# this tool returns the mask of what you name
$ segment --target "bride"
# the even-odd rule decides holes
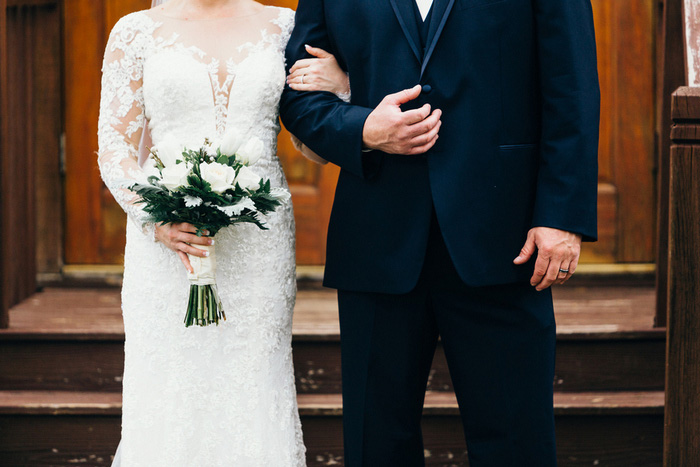
[[[139,151],[139,140],[151,138],[154,146],[172,137],[188,147],[200,147],[206,138],[220,142],[226,132],[255,136],[264,142],[265,154],[255,165],[256,172],[278,187],[288,187],[276,151],[279,98],[285,83],[284,49],[294,22],[293,10],[263,6],[251,0],[172,0],[162,5],[122,17],[111,32],[104,59],[99,125],[99,164],[104,181],[128,215],[122,305],[126,339],[123,390],[122,438],[114,465],[183,467],[246,466],[305,466],[305,453],[296,401],[291,348],[292,313],[296,296],[293,207],[288,202],[266,218],[267,232],[248,224],[223,229],[216,236],[219,288],[228,320],[219,326],[184,328],[183,319],[189,290],[186,273],[190,266],[187,255],[205,255],[192,245],[213,243],[213,239],[195,236],[189,224],[151,225],[128,187],[144,176],[143,168],[150,163],[146,151]],[[339,94],[348,92],[347,78],[331,55],[311,48],[309,52],[324,59],[308,59],[298,66],[306,71],[292,80],[297,88],[309,74],[303,90],[325,90]]]

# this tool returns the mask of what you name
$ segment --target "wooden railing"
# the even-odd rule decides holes
[[[697,465],[700,454],[700,88],[681,87],[673,94],[672,105],[673,126],[671,134],[669,217],[667,360],[664,465],[670,467]]]

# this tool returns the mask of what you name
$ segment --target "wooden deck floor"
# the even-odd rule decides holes
[[[117,288],[47,288],[12,309],[10,313],[10,328],[0,332],[4,337],[54,334],[74,338],[80,335],[107,338],[123,338],[123,327],[120,308],[120,294]],[[618,332],[656,333],[661,330],[653,330],[655,291],[649,287],[569,287],[564,286],[554,290],[558,333],[563,336],[577,334],[606,334]],[[338,335],[337,304],[334,290],[301,290],[298,295],[294,318],[294,334],[311,336]]]

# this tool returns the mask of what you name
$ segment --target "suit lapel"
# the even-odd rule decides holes
[[[414,18],[413,6],[410,2],[414,0],[389,0],[400,25],[405,35],[416,58],[421,63],[423,58],[419,44],[420,44],[420,37],[418,27]]]
[[[432,7],[433,8],[431,24],[429,28],[427,43],[428,45],[426,49],[425,55],[422,60],[421,74],[421,78],[431,57],[455,2],[455,0],[434,0]]]

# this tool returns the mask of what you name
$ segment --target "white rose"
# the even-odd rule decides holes
[[[183,160],[183,147],[178,141],[173,138],[167,138],[155,145],[154,149],[164,166],[167,167],[176,165],[177,160]]]
[[[230,188],[232,188],[235,177],[235,170],[230,166],[214,162],[210,163],[201,163],[200,168],[202,178],[210,184],[213,192],[221,193]]]
[[[238,131],[234,130],[228,130],[225,134],[223,138],[219,149],[220,149],[221,153],[228,156],[233,156],[238,151],[242,144],[244,140],[244,135]]]
[[[161,184],[170,190],[173,190],[181,186],[187,185],[187,178],[190,173],[190,168],[185,163],[175,164],[176,165],[166,166],[162,171],[162,175]]]
[[[252,137],[237,149],[237,159],[245,165],[251,165],[253,164],[262,157],[264,149],[264,143],[258,138]]]
[[[236,178],[235,179],[235,183],[239,184],[242,189],[253,190],[258,189],[261,179],[254,171],[247,167],[243,165],[240,169]]]

